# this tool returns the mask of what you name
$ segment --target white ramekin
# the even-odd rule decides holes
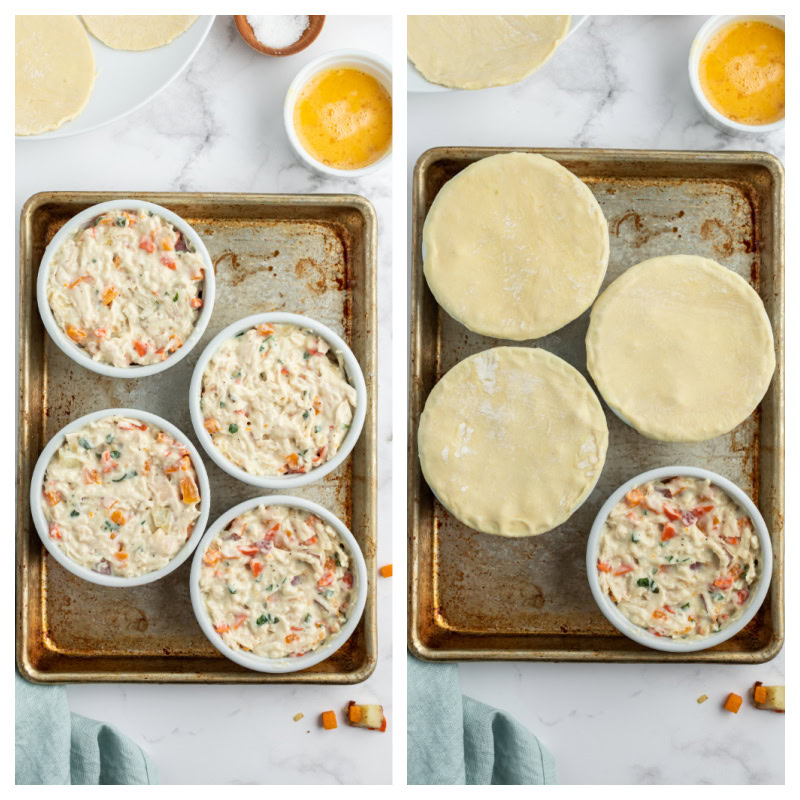
[[[76,576],[95,584],[116,587],[130,587],[155,582],[177,569],[191,554],[203,535],[208,518],[210,506],[210,488],[206,470],[197,450],[189,439],[178,429],[166,420],[154,414],[136,409],[124,408],[115,408],[93,412],[74,420],[58,432],[45,447],[36,463],[32,477],[30,491],[30,506],[36,529],[44,546],[58,563]],[[42,497],[45,474],[50,462],[65,440],[65,435],[80,429],[85,425],[110,416],[130,417],[160,428],[182,443],[188,450],[197,476],[201,498],[200,515],[197,519],[191,536],[171,561],[161,569],[139,576],[130,578],[99,574],[78,564],[68,557],[49,537],[48,524],[42,509]]]
[[[356,540],[346,526],[335,516],[320,505],[300,497],[276,495],[258,497],[246,501],[230,509],[213,523],[203,537],[193,559],[190,576],[190,594],[193,609],[199,625],[210,642],[220,653],[236,663],[254,671],[270,673],[285,673],[296,672],[318,664],[328,658],[342,646],[353,633],[363,614],[367,597],[368,578],[364,557]],[[259,656],[229,647],[214,629],[201,594],[199,585],[204,555],[210,543],[233,519],[260,505],[299,508],[315,514],[333,527],[346,543],[351,553],[357,578],[357,596],[355,606],[346,623],[337,635],[320,647],[302,656],[273,659]]]
[[[378,55],[362,50],[352,49],[344,49],[329,52],[312,61],[300,70],[290,85],[284,103],[284,126],[291,146],[300,161],[312,171],[328,177],[357,178],[374,172],[388,165],[391,159],[392,147],[379,159],[368,166],[358,169],[337,169],[323,164],[312,157],[304,148],[300,142],[294,127],[294,108],[300,92],[315,75],[327,69],[342,67],[351,67],[370,75],[380,82],[392,99],[392,73],[390,63]]]
[[[170,210],[150,202],[134,199],[119,199],[105,202],[89,207],[68,221],[56,234],[46,249],[39,269],[37,281],[37,300],[40,314],[49,335],[61,350],[77,363],[96,373],[112,378],[142,378],[159,373],[173,366],[186,357],[202,336],[212,315],[215,295],[215,283],[214,268],[206,248],[199,236],[187,222]],[[160,363],[140,366],[118,367],[96,361],[70,339],[57,323],[49,304],[47,290],[51,259],[65,240],[100,214],[113,210],[136,210],[140,208],[151,211],[172,224],[201,257],[205,264],[205,276],[203,294],[203,307],[191,334],[179,350]]]
[[[716,15],[709,18],[699,30],[690,48],[688,66],[690,84],[696,100],[705,119],[719,130],[731,134],[762,134],[783,128],[785,123],[784,119],[764,125],[747,125],[730,120],[715,109],[706,96],[701,86],[699,76],[699,64],[701,56],[710,40],[723,28],[737,21],[763,21],[785,31],[785,18],[777,15]]]
[[[283,490],[296,488],[316,482],[339,466],[348,456],[357,442],[365,421],[367,402],[366,386],[361,368],[351,350],[343,340],[325,325],[305,316],[283,312],[267,312],[246,317],[231,324],[214,337],[204,350],[195,367],[190,384],[189,395],[190,414],[196,435],[206,452],[219,467],[233,477],[245,483],[264,489]],[[200,406],[203,377],[207,364],[223,342],[261,323],[286,324],[311,330],[330,344],[335,352],[341,352],[348,381],[356,389],[357,397],[352,422],[340,448],[332,459],[304,474],[294,475],[260,476],[249,473],[230,462],[215,446],[211,437],[204,427],[204,416]]]
[[[668,466],[647,471],[627,481],[612,494],[601,508],[592,526],[587,544],[586,565],[590,589],[600,609],[610,623],[622,633],[638,643],[656,650],[677,653],[685,653],[708,649],[727,641],[738,633],[751,621],[766,598],[772,574],[772,549],[769,531],[760,513],[747,494],[732,482],[718,474],[703,468],[683,466]],[[684,476],[707,479],[723,490],[745,509],[752,521],[760,546],[759,564],[760,578],[741,617],[720,631],[700,639],[674,639],[656,636],[628,619],[602,590],[600,586],[596,566],[604,524],[610,512],[622,499],[627,492],[650,480],[655,480],[671,476]]]

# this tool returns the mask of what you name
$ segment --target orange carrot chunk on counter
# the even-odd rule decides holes
[[[379,571],[381,576],[385,578],[392,577],[393,573],[393,564],[387,564],[389,565],[382,566]]]
[[[729,711],[733,713],[737,713],[740,708],[742,704],[742,697],[734,693],[730,693],[724,704],[724,708]]]
[[[322,712],[321,717],[321,721],[322,725],[325,730],[331,730],[337,728],[337,722],[335,712],[332,710]]]

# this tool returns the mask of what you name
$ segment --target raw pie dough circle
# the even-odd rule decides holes
[[[712,260],[692,255],[674,255],[650,259],[628,269],[607,288],[594,305],[586,338],[587,364],[590,373],[607,404],[644,436],[665,441],[688,442],[708,440],[732,430],[753,412],[768,388],[775,366],[774,343],[770,322],[760,297],[743,278]]]
[[[77,17],[70,15],[39,15],[35,16],[15,16],[15,135],[33,135],[56,129],[82,112],[89,100],[95,80],[95,63],[88,36]]]
[[[545,350],[523,347],[497,347],[466,358],[450,370],[431,391],[420,419],[418,434],[420,461],[424,477],[442,504],[465,525],[482,532],[510,537],[532,536],[547,532],[567,520],[592,490],[603,468],[609,436],[602,406],[585,378],[566,362]]]
[[[407,55],[423,76],[431,82],[454,88],[475,89],[505,85],[522,80],[547,62],[570,29],[570,15],[409,15],[407,19]]]
[[[139,51],[148,50],[165,45],[186,31],[198,17],[185,15],[83,15],[82,18],[88,30],[98,39],[109,47],[120,50]]]
[[[608,228],[604,215],[589,188],[566,168],[542,155],[517,152],[492,156],[471,164],[442,187],[429,210],[423,229],[424,274],[437,302],[454,318],[478,334],[522,341],[547,335],[572,321],[589,307],[600,289],[607,267],[609,252]]]

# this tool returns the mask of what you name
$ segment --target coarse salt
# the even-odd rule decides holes
[[[246,19],[250,25],[256,38],[261,44],[271,48],[278,49],[286,48],[298,41],[309,25],[309,15],[247,15]]]

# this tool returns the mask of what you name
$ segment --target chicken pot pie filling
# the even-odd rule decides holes
[[[344,541],[331,525],[304,509],[260,505],[233,520],[209,545],[204,553],[199,585],[205,607],[215,630],[229,647],[267,658],[298,657],[317,649],[339,633],[351,613],[357,597],[357,581],[351,566],[352,557]]]
[[[50,539],[74,562],[99,574],[132,578],[163,568],[176,556],[191,535],[200,511],[200,496],[196,473],[186,447],[167,433],[154,426],[133,418],[111,416],[88,424],[76,432],[68,433],[47,468],[44,479],[42,505]]]
[[[262,323],[224,342],[210,360],[204,372],[200,405],[205,427],[215,446],[226,459],[250,474],[266,476],[306,473],[332,459],[339,449],[351,425],[357,397],[355,388],[347,382],[341,353],[334,354],[329,343],[313,332],[293,325]]]
[[[760,576],[759,559],[759,540],[749,516],[727,493],[707,480],[691,477],[674,477],[648,482],[631,490],[611,511],[604,525],[598,554],[597,567],[600,587],[630,621],[657,636],[678,639],[702,638],[723,629],[741,616]]]
[[[51,259],[47,290],[48,302],[58,325],[74,343],[95,361],[118,367],[151,365],[163,361],[178,350],[192,333],[203,304],[202,293],[206,265],[200,255],[192,251],[182,233],[153,212],[140,209],[135,211],[111,210],[99,216],[64,241]]]

